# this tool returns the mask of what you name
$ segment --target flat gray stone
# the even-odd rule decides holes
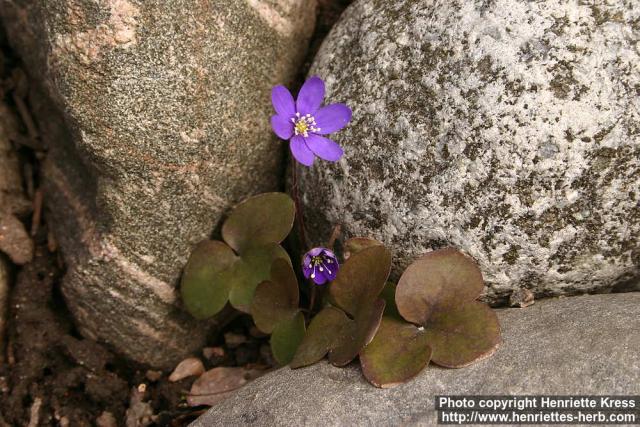
[[[504,303],[512,292],[523,286],[542,296],[603,291],[640,275],[640,102],[637,94],[640,32],[640,3],[621,0],[606,2],[504,0],[435,2],[430,0],[359,0],[350,5],[323,44],[310,71],[326,79],[329,102],[345,102],[354,110],[352,123],[333,137],[343,146],[346,155],[336,164],[323,163],[303,171],[301,185],[309,225],[318,244],[327,240],[335,223],[342,224],[345,236],[370,236],[382,241],[393,250],[395,279],[413,259],[434,248],[454,245],[478,260],[486,280],[485,298],[493,303]]]
[[[538,394],[577,395],[599,394],[610,395],[640,394],[640,293],[597,295],[544,300],[524,309],[505,309],[498,312],[502,327],[504,342],[493,357],[461,369],[444,369],[431,365],[412,381],[391,389],[377,389],[365,381],[357,365],[339,369],[324,362],[294,371],[286,367],[258,379],[238,391],[235,395],[215,406],[193,423],[193,427],[241,425],[277,426],[400,425],[435,425],[437,418],[434,409],[434,396],[463,394],[482,395]]]
[[[168,368],[202,345],[209,328],[181,310],[175,287],[193,245],[212,234],[225,211],[249,195],[278,189],[282,183],[284,148],[270,129],[270,89],[275,84],[289,83],[297,72],[315,24],[315,1],[301,0],[192,1],[132,0],[88,1],[64,0],[3,1],[0,11],[12,43],[27,64],[26,68],[52,102],[38,95],[30,101],[49,152],[43,168],[50,222],[62,249],[68,269],[61,289],[83,335],[106,342],[131,359]]]

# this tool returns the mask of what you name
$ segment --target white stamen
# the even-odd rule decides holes
[[[327,267],[326,266],[324,263],[323,266],[328,270],[326,271],[330,274],[332,274],[331,270]],[[320,268],[322,272],[322,267],[320,267]]]
[[[308,137],[310,133],[318,132],[320,129],[316,127],[316,123],[315,119],[311,114],[307,114],[303,116],[298,112],[296,114],[297,119],[293,118],[291,119],[294,124],[294,131],[295,135],[303,135],[304,137]]]

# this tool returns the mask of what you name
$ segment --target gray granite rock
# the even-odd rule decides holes
[[[202,344],[208,329],[177,307],[176,282],[193,245],[212,233],[224,211],[250,194],[277,189],[281,184],[283,149],[269,129],[271,85],[291,81],[302,59],[315,21],[315,1],[301,0],[192,1],[85,0],[0,0],[0,8],[8,34],[50,103],[35,95],[31,101],[49,150],[45,171],[50,218],[69,268],[62,290],[83,334],[105,341],[130,358],[158,366],[170,366]]]
[[[297,370],[283,368],[258,379],[241,389],[233,396],[214,407],[192,424],[193,427],[240,425],[272,426],[277,425],[315,426],[398,425],[435,425],[434,396],[463,394],[480,395],[544,394],[569,395],[609,394],[636,395],[640,393],[640,293],[597,295],[544,300],[524,309],[499,310],[504,342],[493,357],[461,369],[447,369],[430,366],[412,381],[392,389],[377,389],[366,382],[357,366],[336,368],[324,362]]]
[[[301,177],[309,228],[316,231],[318,242],[328,239],[333,223],[342,223],[346,236],[372,236],[385,242],[395,253],[395,278],[414,258],[433,248],[454,245],[477,259],[487,280],[486,300],[504,304],[513,290],[526,286],[538,296],[604,291],[640,275],[640,99],[637,94],[640,32],[640,3],[621,0],[607,2],[500,0],[483,1],[357,0],[345,12],[320,49],[310,73],[326,78],[329,100],[349,103],[353,110],[353,122],[334,137],[345,149],[345,157],[336,165],[317,165]]]

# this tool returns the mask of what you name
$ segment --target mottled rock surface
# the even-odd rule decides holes
[[[503,331],[504,342],[494,356],[462,369],[444,369],[431,365],[412,381],[391,389],[378,389],[367,383],[356,364],[345,368],[336,368],[324,362],[297,370],[284,368],[260,378],[241,389],[233,396],[214,407],[194,423],[193,427],[240,425],[272,426],[277,425],[315,426],[362,425],[435,425],[437,420],[434,403],[435,395],[516,395],[539,394],[564,395],[637,395],[640,391],[640,353],[640,294],[597,295],[545,300],[525,309],[506,309],[498,312]]]
[[[25,197],[22,183],[23,179],[17,154],[12,143],[19,139],[19,128],[18,119],[6,103],[0,101],[0,252],[6,253],[15,264],[23,264],[31,260],[33,256],[33,243],[21,219],[25,219],[31,209],[31,204]],[[0,87],[0,98],[5,97]],[[2,61],[0,58],[0,69]]]
[[[159,366],[171,366],[202,343],[207,330],[177,307],[175,285],[193,244],[210,235],[226,209],[248,195],[279,188],[283,151],[270,130],[270,89],[273,84],[291,81],[303,56],[315,21],[315,2],[304,0],[189,1],[81,0],[17,1],[0,0],[0,8],[12,42],[52,103],[32,101],[44,138],[51,149],[44,169],[50,218],[69,268],[62,290],[83,334],[105,341],[133,359]]]
[[[328,238],[333,223],[342,223],[345,234],[376,237],[394,249],[396,279],[411,260],[430,249],[452,245],[464,250],[479,262],[488,284],[484,296],[493,303],[505,303],[512,291],[525,286],[538,296],[604,291],[640,275],[640,124],[639,71],[640,5],[636,2],[618,0],[611,2],[546,1],[542,2],[495,0],[489,1],[359,0],[349,7],[323,44],[310,73],[325,77],[330,101],[346,102],[353,108],[353,122],[335,137],[346,151],[339,164],[316,166],[301,178],[309,226],[320,241]]]

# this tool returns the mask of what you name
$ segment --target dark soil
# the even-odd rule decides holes
[[[36,208],[32,218],[25,218],[25,222],[34,222],[36,248],[34,260],[16,271],[15,282],[11,290],[5,356],[0,358],[0,426],[132,426],[185,426],[204,411],[205,407],[189,407],[185,400],[195,376],[174,383],[168,381],[168,373],[155,372],[120,357],[104,345],[83,337],[78,333],[66,308],[59,286],[64,273],[64,267],[52,236],[47,232],[46,223],[38,226],[41,210]],[[207,369],[219,366],[273,365],[268,345],[268,338],[256,333],[249,317],[239,317],[223,331],[233,333],[243,343],[226,345],[222,335],[213,339],[210,345],[218,349],[209,359],[198,354]],[[297,86],[301,84],[322,41],[343,10],[353,0],[319,0],[318,23],[305,63],[301,68]],[[24,139],[13,142],[23,161],[26,193],[32,200],[38,198],[39,162],[47,153],[29,135],[29,127],[24,125]],[[9,48],[0,25],[0,82],[5,90],[0,92],[7,104],[11,106],[12,76],[23,74],[20,61]]]
[[[194,419],[204,408],[189,408],[184,400],[195,378],[190,378],[174,383],[168,381],[167,375],[158,373],[120,358],[104,346],[92,340],[83,338],[76,332],[57,287],[62,274],[56,255],[47,249],[46,233],[43,229],[38,237],[39,242],[34,260],[21,269],[12,290],[9,319],[10,325],[7,346],[7,362],[0,370],[2,390],[1,412],[5,423],[12,425],[33,425],[90,426],[95,424],[98,417],[107,411],[116,420],[128,420],[127,425],[181,426]],[[229,346],[217,341],[225,355],[207,359],[203,357],[207,369],[217,366],[265,365],[271,362],[269,353],[265,352],[266,338],[252,336],[250,319],[243,317],[232,323],[227,329],[244,339],[242,344]],[[145,402],[151,410],[147,419],[136,417],[132,407],[136,400]]]

